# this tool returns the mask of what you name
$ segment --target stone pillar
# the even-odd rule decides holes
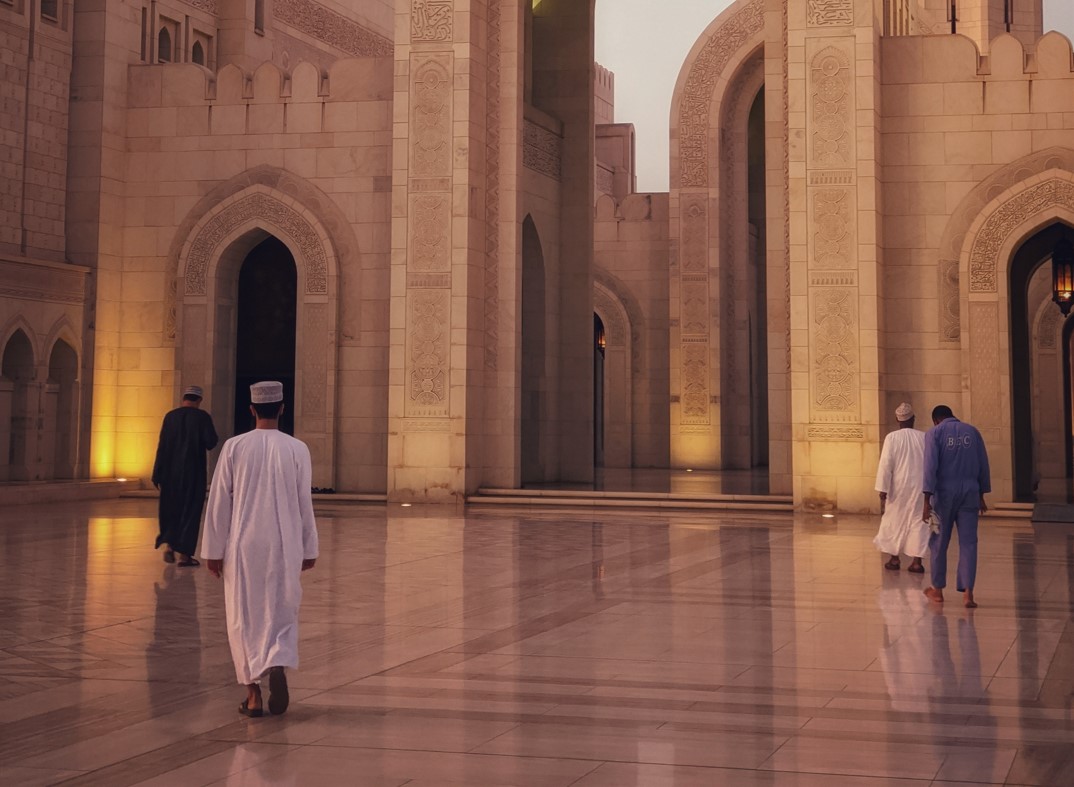
[[[484,367],[485,202],[486,64],[486,3],[481,0],[402,0],[397,4],[392,257],[387,494],[391,501],[461,502],[466,492],[468,455],[482,440],[479,375]]]
[[[873,0],[811,0],[789,4],[789,156],[791,303],[791,354],[794,490],[795,504],[810,509],[870,510],[876,501],[872,488],[879,448],[877,271],[880,259],[877,193],[879,173],[877,157],[879,74],[876,69],[881,21]]]

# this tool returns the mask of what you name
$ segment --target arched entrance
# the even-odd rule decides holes
[[[21,329],[15,331],[5,346],[0,367],[4,385],[2,393],[6,405],[0,413],[7,426],[7,450],[0,458],[3,462],[3,480],[31,480],[31,469],[30,440],[34,433],[35,407],[31,399],[31,388],[34,375],[34,360],[32,346],[26,334]]]
[[[285,402],[290,403],[280,420],[280,430],[294,435],[296,317],[297,311],[297,270],[293,256],[287,246],[275,237],[269,237],[253,248],[242,263],[238,279],[236,320],[234,406],[234,435],[251,430],[253,424],[249,409],[249,385],[264,380],[277,380],[283,383]]]
[[[78,445],[77,433],[78,413],[78,354],[66,341],[60,339],[54,344],[49,361],[49,374],[46,390],[48,401],[46,422],[53,432],[51,439],[52,469],[46,473],[51,477],[58,479],[70,479],[76,476]]]
[[[541,243],[533,220],[528,215],[523,223],[522,234],[521,403],[520,411],[521,427],[521,480],[523,484],[546,480],[546,464],[544,460],[547,449],[542,443],[542,425],[547,419],[546,365],[547,345],[545,265]]]
[[[605,326],[599,315],[595,313],[593,317],[594,321],[594,361],[593,380],[594,401],[593,405],[594,437],[594,466],[603,467],[605,463],[604,448],[605,426],[605,356],[607,344]]]
[[[1012,396],[1012,432],[1015,499],[1021,501],[1065,502],[1068,496],[1068,482],[1073,467],[1069,447],[1071,440],[1069,386],[1069,345],[1059,309],[1051,300],[1051,257],[1057,241],[1074,237],[1074,228],[1056,220],[1024,240],[1013,253],[1009,270],[1010,314],[1011,335],[1010,350]]]

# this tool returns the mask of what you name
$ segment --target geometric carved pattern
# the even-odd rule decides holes
[[[819,288],[812,291],[813,311],[813,333],[811,345],[815,350],[813,403],[816,411],[830,414],[851,412],[857,408],[858,370],[856,329],[857,323],[855,300],[857,296],[856,288]]]
[[[365,28],[351,20],[311,0],[275,0],[273,11],[274,18],[318,40],[356,57],[380,57],[392,55],[393,50],[392,41]]]
[[[411,41],[416,42],[450,42],[453,37],[453,0],[413,0],[411,19]]]
[[[970,355],[970,390],[973,422],[993,427],[1000,425],[1000,389],[998,347],[998,304],[994,302],[970,302],[969,307]]]
[[[812,114],[811,121],[812,164],[823,167],[846,166],[852,162],[851,139],[851,126],[852,122],[850,60],[846,53],[835,47],[828,47],[814,57],[811,70],[812,92],[810,107]]]
[[[452,171],[451,148],[452,61],[450,53],[417,53],[412,56],[411,65],[412,82],[411,87],[411,156],[410,169],[412,177],[449,177]]]
[[[960,304],[959,281],[959,262],[955,260],[941,260],[939,265],[940,283],[941,335],[940,342],[958,342],[960,338]]]
[[[814,239],[814,263],[817,268],[827,269],[852,267],[854,263],[851,228],[855,217],[852,205],[853,193],[850,189],[838,188],[812,190]]]
[[[302,215],[292,207],[267,194],[255,193],[232,204],[205,224],[192,243],[187,258],[185,277],[187,295],[204,295],[206,291],[206,275],[212,257],[219,244],[237,227],[251,220],[265,220],[264,228],[282,232],[292,239],[300,252],[297,262],[304,268],[307,294],[327,294],[327,260],[323,243],[317,232]]]
[[[807,10],[807,24],[814,27],[825,26],[850,26],[853,22],[853,13],[852,0],[809,0]]]
[[[307,417],[324,417],[326,413],[326,400],[327,360],[328,348],[321,343],[324,337],[329,336],[327,306],[322,303],[313,303],[305,305],[306,328],[304,338],[303,368],[302,372],[303,382],[302,416]]]
[[[1049,208],[1060,206],[1074,212],[1074,183],[1064,180],[1052,179],[1028,188],[1009,199],[988,217],[977,234],[970,254],[969,267],[970,278],[969,291],[974,292],[997,292],[997,261],[1001,248],[1009,235],[1029,218]]]
[[[415,417],[448,416],[447,401],[449,298],[450,293],[444,290],[410,290],[408,294],[409,317],[407,335],[409,351],[410,380],[406,411],[407,416]]]
[[[764,4],[759,0],[755,0],[732,17],[711,36],[692,65],[684,86],[680,103],[678,125],[680,177],[682,187],[707,186],[709,166],[708,154],[709,120],[712,101],[719,81],[727,77],[725,70],[732,57],[753,37],[764,29]]]
[[[523,164],[529,169],[557,180],[561,179],[562,163],[562,138],[556,134],[526,119],[524,129]]]
[[[500,168],[501,18],[501,0],[490,0],[488,11],[487,90],[486,101],[486,219],[485,298],[485,369],[495,371],[498,366],[499,286],[499,267],[500,197],[499,190]]]

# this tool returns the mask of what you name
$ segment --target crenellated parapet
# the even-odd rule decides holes
[[[130,108],[200,106],[208,102],[216,104],[255,104],[362,101],[387,101],[391,99],[393,61],[389,58],[347,58],[337,60],[325,71],[305,61],[286,71],[271,62],[262,63],[252,74],[230,63],[215,73],[199,65],[189,64],[140,65],[130,67]]]
[[[952,83],[978,80],[984,76],[990,81],[1033,79],[1069,79],[1074,71],[1074,50],[1069,39],[1060,33],[1052,31],[1037,39],[1033,46],[1025,46],[1015,35],[1003,34],[991,40],[987,53],[982,53],[971,38],[960,35],[911,36],[884,38],[882,44],[884,53],[882,73],[882,83],[887,84]]]

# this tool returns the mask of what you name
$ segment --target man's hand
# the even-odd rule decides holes
[[[979,513],[982,515],[986,514],[988,510],[988,507],[986,503],[984,495],[981,495],[980,502]]]
[[[931,501],[927,496],[924,502],[922,517],[922,521],[928,521],[932,512]]]
[[[887,495],[884,491],[879,493],[880,505],[880,512],[882,516],[885,512],[886,508],[886,501]]]
[[[207,559],[206,562],[209,573],[216,578],[222,578],[223,560],[221,559]]]
[[[303,559],[302,564],[301,570],[306,571],[314,568],[317,559]]]
[[[153,487],[154,485],[155,489],[159,491],[160,488],[160,484],[157,482],[153,482]]]

